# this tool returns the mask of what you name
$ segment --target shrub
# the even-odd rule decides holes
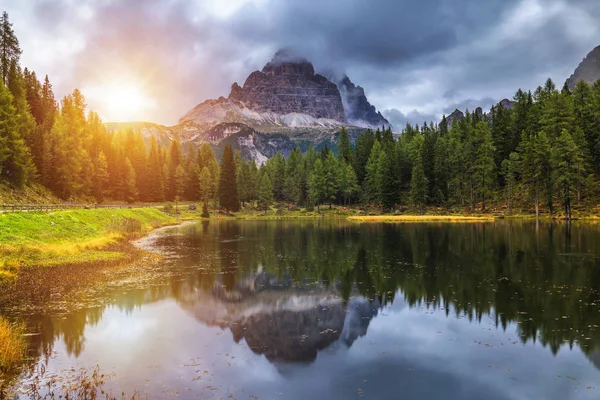
[[[173,213],[174,209],[174,207],[172,203],[170,202],[168,202],[164,204],[163,209],[164,212],[169,214]]]

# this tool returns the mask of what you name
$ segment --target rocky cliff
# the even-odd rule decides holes
[[[570,90],[573,90],[578,82],[582,80],[590,84],[596,82],[600,77],[600,45],[591,51],[584,59],[575,70],[573,74],[568,78],[566,82]]]
[[[354,125],[366,127],[373,127],[390,126],[388,120],[372,105],[368,101],[363,88],[354,84],[346,75],[337,83],[345,107],[347,120]]]
[[[237,104],[259,112],[273,113],[283,115],[296,113],[303,114],[319,119],[330,119],[343,123],[347,122],[342,100],[337,86],[322,75],[316,74],[313,66],[308,60],[281,49],[275,55],[271,61],[265,65],[262,71],[256,71],[250,74],[241,88],[237,83],[233,84],[229,99]]]

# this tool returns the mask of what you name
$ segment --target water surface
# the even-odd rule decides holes
[[[112,286],[96,294],[103,306],[83,309],[64,315],[29,316],[28,325],[38,327],[40,335],[33,337],[32,354],[48,354],[47,368],[54,372],[95,365],[113,374],[108,386],[119,392],[137,390],[152,398],[370,399],[599,399],[600,395],[600,228],[596,225],[575,223],[571,225],[528,222],[369,224],[328,221],[210,221],[166,229],[143,243],[166,256],[160,263],[147,266],[153,277]]]

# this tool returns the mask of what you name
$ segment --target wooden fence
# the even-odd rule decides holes
[[[129,205],[125,204],[121,205],[106,205],[84,204],[0,204],[0,212],[16,212],[39,211],[46,212],[59,210],[80,209],[98,209],[96,208],[111,209],[136,208],[159,208],[159,206],[149,206]]]

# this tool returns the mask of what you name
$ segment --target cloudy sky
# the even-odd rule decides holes
[[[59,97],[79,87],[86,96],[90,106],[106,119],[145,120],[173,125],[186,111],[204,100],[228,95],[232,81],[243,82],[249,73],[262,67],[278,48],[287,47],[302,53],[314,63],[317,70],[331,69],[347,73],[354,82],[364,87],[369,100],[396,125],[402,125],[408,119],[415,123],[438,118],[458,108],[489,107],[493,102],[512,96],[517,88],[533,89],[551,76],[560,87],[585,55],[600,43],[600,1],[595,0],[355,0],[0,0],[1,9],[8,11],[23,50],[22,63],[42,76],[48,74]],[[122,109],[123,99],[133,99],[137,107]],[[121,101],[109,102],[110,97],[119,97]]]

